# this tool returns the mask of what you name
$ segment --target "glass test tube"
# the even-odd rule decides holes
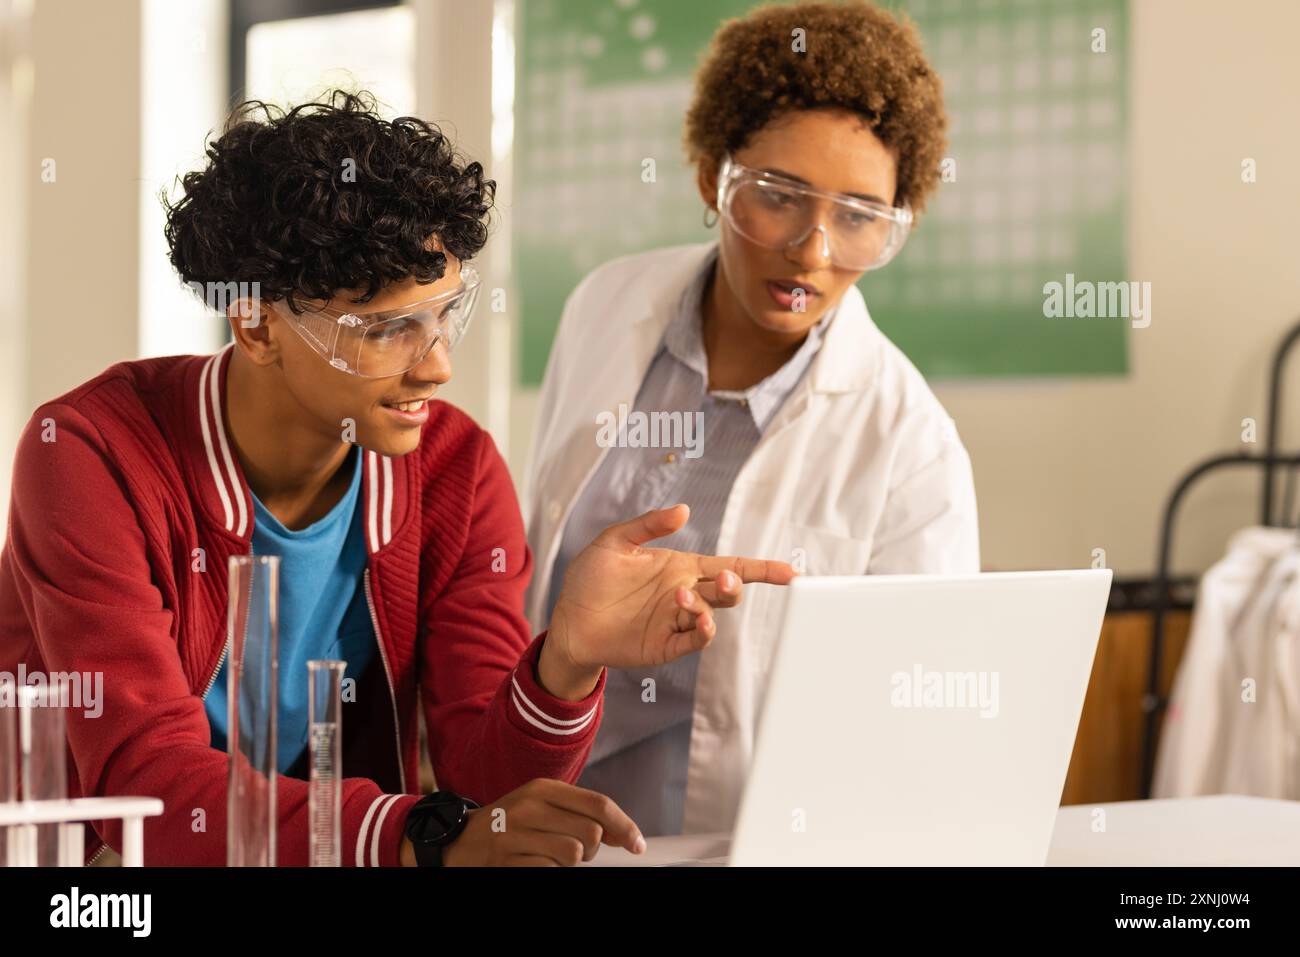
[[[238,555],[229,557],[227,672],[229,781],[227,816],[227,861],[229,866],[276,866],[276,707],[278,687],[278,587],[279,557]]]
[[[341,834],[340,813],[342,776],[341,745],[341,691],[346,662],[334,660],[312,660],[307,663],[309,679],[309,735],[310,769],[309,793],[310,867],[341,867]]]
[[[17,801],[17,779],[18,757],[16,684],[6,678],[0,679],[0,713],[0,805]],[[10,836],[11,828],[0,826],[0,867],[17,865],[17,860],[9,861],[11,841]]]
[[[64,711],[66,687],[28,686],[18,688],[18,731],[20,759],[20,798],[25,801],[61,801],[67,799],[67,753],[66,720]],[[59,823],[36,824],[35,833],[35,865],[43,867],[60,866]]]

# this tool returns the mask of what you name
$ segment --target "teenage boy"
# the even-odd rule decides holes
[[[294,866],[308,861],[305,661],[340,657],[353,684],[344,706],[343,856],[345,864],[572,864],[591,857],[601,841],[638,851],[644,844],[635,824],[606,797],[574,786],[600,721],[604,668],[657,665],[705,647],[716,630],[712,608],[735,605],[745,582],[788,583],[794,572],[784,563],[712,557],[644,547],[685,524],[686,508],[660,509],[606,529],[571,565],[547,632],[531,638],[521,608],[532,565],[510,477],[488,434],[434,394],[452,376],[448,353],[465,330],[480,283],[468,261],[484,246],[495,187],[477,162],[463,165],[438,129],[416,119],[383,120],[369,97],[339,93],[284,113],[256,103],[237,111],[167,213],[171,260],[183,281],[200,290],[237,290],[227,309],[234,342],[218,354],[123,362],[36,411],[16,451],[8,537],[0,561],[0,671],[104,673],[101,715],[67,710],[71,796],[154,795],[166,810],[144,826],[146,863],[219,865],[225,863],[227,559],[247,553],[280,555],[278,862]],[[439,792],[417,796],[418,707],[422,707]],[[120,844],[120,824],[96,821],[87,851]]]

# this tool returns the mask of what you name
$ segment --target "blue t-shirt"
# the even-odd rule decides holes
[[[376,645],[362,580],[367,561],[362,510],[359,506],[362,469],[360,451],[354,447],[349,462],[354,474],[347,492],[328,514],[307,528],[291,531],[281,524],[254,495],[255,525],[252,540],[252,554],[280,556],[279,585],[277,768],[283,774],[297,762],[306,748],[308,733],[308,680],[306,662],[315,659],[334,659],[347,661],[346,677],[358,680],[376,653]],[[227,694],[227,661],[223,665],[204,702],[215,748],[225,751],[228,715]]]

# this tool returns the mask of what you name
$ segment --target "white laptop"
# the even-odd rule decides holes
[[[723,863],[749,865],[1042,865],[1045,861],[1108,597],[1112,573],[1108,569],[943,576],[803,577],[792,583],[759,726],[755,754],[734,834],[651,839],[647,863]],[[605,848],[597,863],[633,863],[634,856]]]

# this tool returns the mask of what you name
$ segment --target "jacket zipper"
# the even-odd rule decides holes
[[[229,644],[228,642],[223,645],[223,649],[216,666],[208,682],[201,695],[201,699],[205,699],[213,686],[228,653]]]
[[[385,649],[372,597],[370,581],[370,569],[366,568],[363,577],[363,584],[369,612],[389,688],[394,720],[395,738],[399,777],[399,783],[402,793],[406,793],[403,756],[402,752],[395,686]]]

